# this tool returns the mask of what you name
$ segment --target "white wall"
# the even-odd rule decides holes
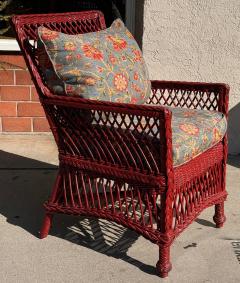
[[[143,52],[149,68],[150,75],[152,79],[195,81],[218,82],[224,82],[229,84],[231,89],[230,96],[229,137],[229,152],[235,154],[240,152],[240,0],[145,0],[144,4],[143,45]]]

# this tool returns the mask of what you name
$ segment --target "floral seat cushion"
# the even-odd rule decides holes
[[[151,92],[151,85],[148,77],[148,73],[140,50],[136,42],[121,20],[117,19],[112,23],[111,27],[101,31],[74,35],[70,35],[50,30],[44,27],[39,27],[38,31],[39,39],[39,49],[45,48],[51,62],[47,64],[43,54],[42,58],[45,63],[41,66],[45,66],[46,83],[55,93],[60,94],[78,95],[85,98],[117,102],[140,104],[144,103],[148,98]],[[57,76],[51,71],[50,64],[52,66]]]
[[[173,160],[174,166],[177,166],[187,162],[205,151],[215,145],[220,141],[221,141],[225,134],[227,129],[227,122],[225,116],[221,113],[216,111],[200,110],[193,110],[178,108],[168,107],[172,112],[172,132],[173,154]]]
[[[173,157],[173,163],[174,167],[181,165],[189,161],[215,145],[223,139],[227,129],[227,122],[225,116],[221,112],[204,110],[200,110],[172,107],[167,107],[172,113],[172,135]],[[134,131],[134,127],[129,125],[136,125],[140,123],[142,127],[138,127],[137,134],[141,134],[144,128],[146,133],[148,131],[146,128],[146,121],[143,117],[140,121],[136,117],[132,123],[128,116],[126,116],[123,124],[121,114],[117,118],[117,123],[115,123],[113,117],[111,122],[115,128],[115,124],[122,124],[122,128],[127,128]],[[150,140],[158,130],[157,126],[154,126],[148,134]],[[108,118],[101,116],[102,120],[110,118]],[[96,118],[98,121],[98,114]],[[105,125],[106,123],[101,124]]]

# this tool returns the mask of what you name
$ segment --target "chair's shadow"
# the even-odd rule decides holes
[[[240,156],[238,155],[229,155],[228,157],[227,164],[228,164],[234,167],[239,168],[240,168]]]
[[[52,188],[57,172],[57,167],[53,165],[42,162],[10,153],[5,152],[0,150],[0,213],[5,217],[7,222],[20,227],[37,237],[39,236],[39,231],[44,214],[43,203],[47,200]],[[62,238],[74,243],[91,249],[104,254],[127,262],[137,267],[144,272],[149,274],[156,275],[155,266],[151,266],[131,257],[127,253],[129,249],[139,237],[138,234],[115,223],[106,220],[83,217],[77,217],[62,215],[55,215],[53,225],[50,232],[50,235]]]

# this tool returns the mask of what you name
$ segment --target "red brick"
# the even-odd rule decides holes
[[[0,55],[0,60],[2,63],[4,68],[7,69],[27,69],[24,59],[22,55]]]
[[[15,71],[16,81],[16,85],[32,85],[33,83],[31,79],[30,74],[28,71],[22,70],[17,70]]]
[[[50,130],[49,124],[46,118],[34,118],[33,121],[33,131],[36,132],[49,132]]]
[[[32,87],[31,90],[31,100],[34,101],[39,101],[39,97],[35,88],[36,87]]]
[[[6,70],[0,70],[0,85],[13,85],[14,83],[14,71]]]
[[[2,101],[26,101],[30,100],[30,89],[29,87],[21,86],[0,86],[0,96]]]
[[[34,102],[19,102],[17,106],[17,111],[18,115],[16,116],[21,117],[44,117],[45,115],[44,111],[40,103]]]
[[[16,116],[16,103],[14,102],[0,102],[0,116],[4,117],[15,116]]]
[[[30,132],[31,130],[31,118],[2,118],[2,131],[5,132]]]

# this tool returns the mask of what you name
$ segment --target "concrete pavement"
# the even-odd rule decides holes
[[[66,216],[60,215],[54,218],[54,222],[49,236],[44,241],[37,238],[43,215],[42,203],[48,198],[56,174],[57,152],[53,139],[51,135],[0,135],[0,283],[21,283],[70,282],[172,282],[176,283],[189,282],[199,283],[208,282],[218,282],[223,283],[240,282],[240,157],[230,157],[227,172],[227,187],[229,195],[226,205],[227,222],[222,229],[215,229],[212,220],[213,208],[206,209],[194,223],[187,228],[176,240],[171,250],[173,268],[167,279],[160,279],[155,272],[155,265],[158,259],[158,247],[131,231],[116,224],[107,221],[88,218]]]

